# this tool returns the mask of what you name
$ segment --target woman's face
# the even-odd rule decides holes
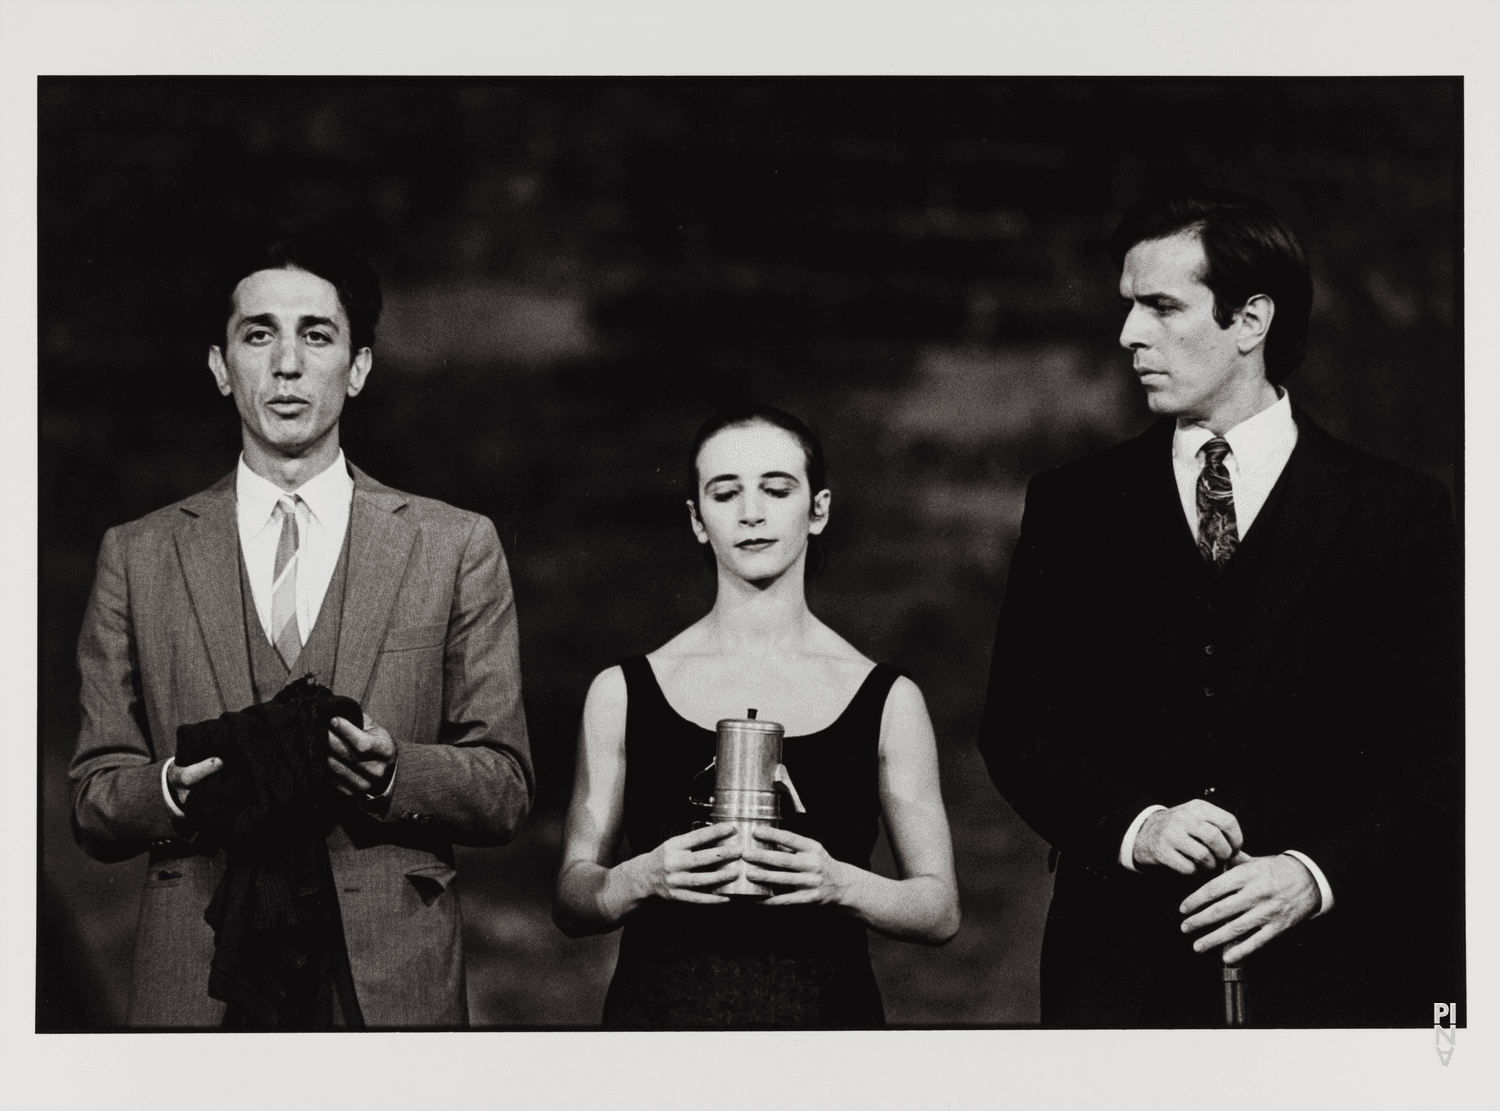
[[[699,542],[711,545],[720,567],[750,582],[771,581],[802,562],[810,534],[820,533],[826,525],[831,494],[828,490],[812,491],[808,488],[805,453],[795,436],[775,426],[760,422],[724,429],[704,443],[697,458],[699,504],[691,522]]]

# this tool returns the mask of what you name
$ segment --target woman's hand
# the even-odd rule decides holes
[[[667,839],[650,852],[633,858],[621,866],[634,872],[637,882],[644,885],[646,894],[673,901],[707,904],[728,902],[728,897],[703,890],[730,882],[737,877],[740,852],[734,841],[725,841],[735,833],[735,824],[724,822]]]
[[[859,870],[832,857],[820,843],[812,839],[771,826],[755,826],[752,832],[755,838],[768,846],[746,849],[742,858],[752,866],[746,870],[747,878],[756,882],[789,889],[764,900],[765,905],[824,904],[845,904],[850,886]]]
[[[737,878],[740,852],[733,823],[721,823],[669,838],[652,850],[617,864],[623,823],[626,770],[625,733],[629,698],[622,669],[617,665],[600,674],[590,688],[581,725],[573,794],[566,820],[553,917],[558,926],[572,938],[612,931],[651,897],[696,904],[722,904],[729,899],[710,890]]]
[[[890,937],[932,945],[944,945],[959,929],[960,916],[950,837],[940,789],[935,736],[917,685],[903,677],[893,684],[882,718],[879,758],[879,788],[882,812],[899,880],[833,858],[816,840],[772,827],[755,827],[755,846],[744,851],[747,878],[779,889],[767,905],[830,904]]]

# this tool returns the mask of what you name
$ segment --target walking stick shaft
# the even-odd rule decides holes
[[[1225,1011],[1225,1026],[1230,1027],[1243,1027],[1246,1023],[1245,990],[1245,976],[1243,967],[1239,964],[1227,964],[1222,967],[1222,975]],[[1230,865],[1227,860],[1220,864],[1218,871],[1220,876],[1230,870]]]
[[[1225,965],[1222,970],[1225,1011],[1225,1025],[1229,1027],[1242,1027],[1246,1024],[1245,1005],[1245,990],[1244,969],[1239,965]]]

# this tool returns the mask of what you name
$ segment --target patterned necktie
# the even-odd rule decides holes
[[[272,620],[273,640],[279,654],[289,670],[294,666],[302,647],[296,614],[298,557],[300,552],[300,539],[294,500],[290,497],[281,497],[274,512],[281,517],[281,531],[275,559],[272,604]]]
[[[1206,460],[1196,486],[1196,499],[1199,518],[1198,548],[1205,561],[1211,562],[1221,569],[1234,553],[1239,542],[1230,476],[1223,462],[1231,447],[1223,438],[1214,438],[1206,443],[1201,450]]]

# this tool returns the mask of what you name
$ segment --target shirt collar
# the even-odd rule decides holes
[[[325,527],[347,514],[352,496],[353,482],[341,449],[333,464],[292,492],[306,504],[313,520]],[[239,518],[242,529],[252,536],[257,535],[269,524],[277,504],[286,493],[279,486],[256,474],[248,467],[242,454],[239,460],[236,477],[236,492]]]
[[[309,480],[295,492],[307,505],[314,520],[324,527],[348,515],[354,485],[341,449],[334,463],[318,475]]]
[[[1278,449],[1295,436],[1295,422],[1291,410],[1289,392],[1283,387],[1277,387],[1279,398],[1273,405],[1235,426],[1223,434],[1240,469],[1253,469],[1263,464],[1278,453]],[[1173,457],[1180,460],[1193,460],[1205,444],[1217,436],[1212,431],[1198,424],[1186,427],[1178,426],[1174,432]]]

